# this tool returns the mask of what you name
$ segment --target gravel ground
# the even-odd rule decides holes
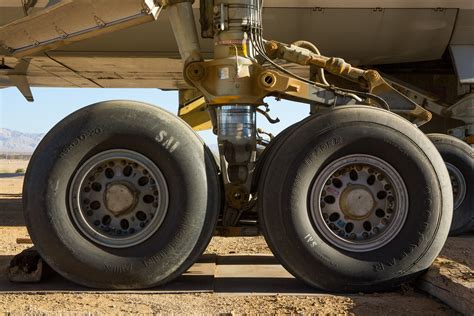
[[[335,315],[389,315],[398,314],[425,315],[456,315],[450,308],[433,298],[410,288],[406,288],[396,292],[379,294],[343,296],[328,295],[314,296],[299,296],[277,295],[256,296],[233,294],[179,294],[173,295],[165,294],[87,294],[83,293],[63,294],[59,293],[43,294],[4,294],[0,293],[0,311],[9,314],[48,314],[67,313],[84,314],[88,313],[101,314],[134,313],[147,314],[151,313],[208,314],[254,314],[261,313]],[[23,177],[2,178],[0,174],[0,257],[13,256],[29,246],[27,245],[17,245],[15,241],[17,237],[28,236],[22,219],[20,195]],[[270,253],[262,237],[242,238],[227,238],[215,237],[211,242],[206,252],[220,255]],[[468,245],[461,246],[463,240],[455,240],[451,243],[456,246],[446,252],[446,257],[464,259],[466,264],[473,264],[473,256]]]
[[[124,313],[141,313],[212,314],[276,314],[348,315],[456,315],[451,310],[429,298],[415,294],[400,294],[393,293],[387,294],[354,297],[334,296],[311,297],[281,296],[239,296],[207,294],[166,295],[70,294],[18,295],[0,295],[0,305],[3,311],[12,314],[24,314],[63,313],[63,312],[84,314],[89,313],[111,314]]]

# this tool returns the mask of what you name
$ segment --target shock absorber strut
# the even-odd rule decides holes
[[[253,28],[261,26],[257,17],[259,13],[259,0],[216,0],[214,8],[215,34],[214,41],[215,47],[214,54],[216,65],[216,93],[224,97],[219,101],[223,104],[216,106],[217,130],[220,156],[225,185],[227,207],[224,213],[223,226],[235,226],[238,221],[243,210],[249,207],[252,175],[256,158],[256,107],[261,104],[253,102],[245,103],[239,96],[253,94],[253,84],[251,75],[256,61],[256,53],[251,44],[249,31]]]
[[[184,74],[185,80],[203,93],[214,121],[214,130],[218,137],[220,159],[226,194],[226,208],[223,219],[223,226],[236,226],[242,212],[251,206],[251,197],[250,192],[253,171],[256,159],[256,108],[263,103],[266,91],[262,90],[256,82],[256,75],[262,68],[257,61],[257,52],[251,40],[253,30],[261,30],[261,0],[214,0],[213,12],[214,59],[204,62],[200,54],[192,9],[192,0],[160,0],[162,5],[169,6],[170,18],[182,58],[185,62]]]
[[[227,209],[224,211],[223,226],[235,226],[243,210],[248,209],[251,197],[250,194],[250,189],[253,171],[256,158],[256,115],[255,106],[251,105],[225,105],[216,107],[218,140],[222,174],[224,179]]]

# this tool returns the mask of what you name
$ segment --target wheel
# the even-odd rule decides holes
[[[266,240],[275,255],[288,271],[311,286],[334,292],[380,291],[390,289],[410,280],[429,267],[439,253],[447,238],[452,214],[452,196],[448,172],[437,150],[425,135],[407,121],[396,115],[380,109],[356,106],[339,108],[305,122],[295,130],[272,151],[265,164],[259,185],[259,220]]]
[[[460,235],[474,229],[474,151],[469,145],[454,137],[442,134],[430,134],[428,136],[438,149],[446,164],[450,177],[452,185],[454,205],[453,218],[450,231],[450,235]]]
[[[210,241],[221,205],[221,188],[214,159],[210,151],[187,124],[171,114],[156,107],[142,103],[127,101],[112,101],[93,105],[75,112],[54,127],[42,141],[33,155],[25,179],[24,192],[24,212],[29,233],[39,253],[55,271],[74,282],[88,287],[116,289],[138,289],[161,285],[180,275],[194,263]]]

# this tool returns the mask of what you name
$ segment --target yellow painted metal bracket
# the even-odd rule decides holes
[[[207,104],[203,96],[187,104],[179,109],[178,116],[191,126],[195,131],[200,131],[212,129],[212,125],[211,118],[207,109]]]

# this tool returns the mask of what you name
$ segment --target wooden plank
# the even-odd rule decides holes
[[[19,244],[33,244],[33,243],[30,237],[20,237],[16,239],[16,243]]]
[[[422,276],[417,285],[420,289],[439,299],[452,308],[464,315],[474,315],[474,271],[468,267],[459,263],[443,258],[438,258],[424,276]]]

